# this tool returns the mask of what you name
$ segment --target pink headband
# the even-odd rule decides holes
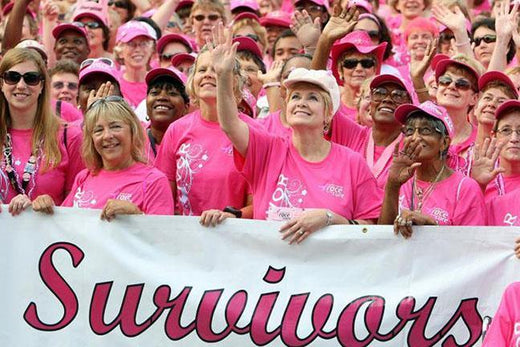
[[[379,29],[381,29],[381,24],[378,18],[374,15],[370,13],[362,13],[364,14],[360,14],[358,18],[358,21],[362,19],[368,18],[369,19],[376,23]]]

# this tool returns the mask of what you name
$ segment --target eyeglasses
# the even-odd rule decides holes
[[[245,35],[236,35],[232,37],[234,38],[243,37],[247,37],[255,41],[256,42],[260,41],[259,40],[259,36],[255,34],[249,34]]]
[[[128,9],[128,6],[126,2],[122,1],[109,1],[108,4],[108,6],[114,6],[118,8],[124,9]]]
[[[512,136],[513,132],[516,133],[517,136],[520,137],[520,129],[514,129],[507,127],[497,130],[497,133],[505,137],[509,137]]]
[[[485,35],[482,37],[478,37],[473,39],[474,44],[475,42],[475,47],[481,46],[480,45],[483,40],[486,44],[496,42],[497,36],[495,35]]]
[[[2,78],[6,84],[10,85],[14,85],[19,83],[22,78],[27,85],[31,86],[35,86],[45,79],[39,72],[28,72],[21,74],[15,71],[6,71],[2,76]]]
[[[220,15],[216,14],[211,14],[207,16],[200,14],[192,17],[196,20],[196,21],[201,22],[205,20],[206,18],[213,22],[214,21],[216,21],[220,19]]]
[[[410,101],[408,94],[405,90],[395,89],[390,92],[387,88],[383,87],[379,87],[372,89],[371,93],[372,97],[372,100],[378,102],[384,100],[388,96],[390,96],[390,99],[397,104],[402,104],[406,102]]]
[[[62,90],[65,86],[68,90],[72,91],[74,91],[78,90],[78,83],[72,82],[65,82],[57,81],[59,82],[55,82],[52,84],[52,88]]]
[[[98,62],[102,63],[111,67],[114,67],[115,65],[113,61],[111,59],[107,58],[90,58],[83,61],[80,66],[80,71],[89,66],[93,64],[94,62]]]
[[[447,87],[448,86],[453,82],[455,83],[455,87],[460,90],[462,91],[466,91],[472,88],[471,83],[467,79],[461,78],[454,80],[450,76],[446,75],[442,75],[444,76],[440,76],[437,82],[439,86]]]
[[[150,48],[152,45],[153,41],[151,40],[146,40],[142,41],[132,41],[125,43],[126,46],[131,48],[134,49],[138,48],[143,49]]]
[[[444,32],[440,34],[439,39],[442,42],[449,42],[453,39],[455,38],[453,34],[449,34],[449,33]]]
[[[362,67],[366,69],[374,67],[376,63],[374,59],[366,58],[362,58],[364,59],[345,59],[342,64],[343,67],[347,69],[352,69],[356,68],[360,63]]]
[[[122,102],[126,103],[125,99],[120,96],[116,95],[109,95],[111,96],[104,97],[96,100],[89,105],[88,104],[87,111],[87,112],[102,104],[110,102]]]
[[[82,23],[84,26],[90,29],[96,29],[101,28],[101,24],[99,22],[93,21],[88,22]]]
[[[433,129],[429,127],[413,127],[409,126],[411,127],[405,127],[401,129],[401,131],[404,135],[405,137],[409,137],[414,135],[416,131],[422,136],[429,136],[435,133],[435,132],[440,133],[442,132],[439,129],[435,128]]]

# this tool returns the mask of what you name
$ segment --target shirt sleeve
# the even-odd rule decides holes
[[[468,177],[464,177],[457,187],[457,204],[453,216],[453,225],[476,225],[483,226],[487,225],[487,212],[482,191],[477,183],[472,179]]]
[[[79,172],[76,176],[73,184],[68,194],[68,195],[62,203],[61,206],[64,207],[73,207],[74,199],[75,194],[78,189],[83,183],[88,174],[88,170],[84,169],[83,171]]]
[[[154,171],[143,181],[144,189],[144,199],[142,209],[143,212],[148,215],[174,215],[174,204],[170,186],[168,179],[160,172]]]

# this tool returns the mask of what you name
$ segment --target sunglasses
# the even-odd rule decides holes
[[[83,23],[84,27],[86,27],[90,29],[96,29],[101,28],[101,24],[100,23],[95,21],[90,21],[92,22],[87,22]]]
[[[39,72],[29,72],[22,74],[18,72],[14,71],[6,71],[2,76],[2,78],[6,84],[10,85],[14,85],[19,83],[22,78],[27,85],[31,86],[35,86],[45,79]]]
[[[342,64],[343,67],[347,69],[352,69],[356,68],[360,63],[362,67],[366,69],[374,67],[376,63],[374,59],[366,58],[362,58],[364,59],[345,59]]]
[[[93,64],[94,62],[98,62],[102,63],[111,67],[114,67],[115,65],[113,61],[111,59],[107,58],[90,58],[83,61],[80,66],[80,71],[89,66]]]
[[[439,86],[447,87],[448,86],[453,82],[455,83],[455,87],[460,90],[462,91],[466,91],[470,89],[471,89],[471,85],[470,81],[464,78],[460,78],[456,80],[453,80],[450,76],[446,75],[442,75],[444,76],[440,76],[437,82]]]
[[[64,88],[65,86],[68,90],[72,91],[74,91],[78,90],[78,83],[72,82],[63,82],[59,81],[53,83],[52,86],[54,89],[58,89],[60,90]]]
[[[196,21],[201,22],[205,20],[207,17],[211,22],[216,21],[220,19],[220,15],[216,14],[211,14],[207,16],[200,14],[193,17]]]
[[[118,8],[125,9],[129,8],[128,7],[127,3],[123,1],[109,1],[108,4],[108,6],[114,6]]]
[[[387,88],[383,87],[378,87],[371,90],[372,101],[378,102],[384,100],[388,96],[390,96],[390,99],[397,104],[402,104],[410,101],[408,94],[405,90],[395,89],[390,92]]]
[[[122,102],[126,103],[125,99],[123,97],[116,95],[109,95],[111,96],[104,97],[96,100],[89,105],[88,104],[87,111],[87,112],[102,104],[110,102]]]
[[[161,54],[160,56],[160,60],[163,61],[171,61],[171,60],[175,54]]]
[[[495,35],[485,35],[482,37],[478,37],[473,39],[474,44],[475,42],[475,47],[479,47],[483,40],[486,44],[496,42],[497,36]]]

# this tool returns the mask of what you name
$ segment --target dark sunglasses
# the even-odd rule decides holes
[[[220,15],[216,14],[211,14],[207,16],[201,14],[193,17],[196,21],[201,22],[205,20],[207,18],[211,21],[217,21],[219,18],[220,20]]]
[[[115,7],[123,9],[127,9],[128,7],[127,3],[123,1],[109,1],[108,4],[108,6],[112,6],[114,5]]]
[[[397,104],[402,104],[410,101],[408,94],[405,90],[395,89],[390,92],[387,88],[383,87],[378,87],[371,90],[372,100],[378,102],[384,100],[388,96],[390,96],[390,99]]]
[[[171,61],[171,60],[175,54],[161,54],[160,56],[160,60],[163,61]]]
[[[473,39],[474,44],[475,42],[475,47],[478,47],[481,43],[483,41],[487,44],[491,43],[496,42],[497,36],[495,35],[485,35],[482,37],[478,37]]]
[[[471,89],[471,85],[470,81],[464,78],[460,78],[454,81],[451,77],[447,75],[442,75],[444,76],[440,76],[437,82],[438,85],[441,86],[445,87],[449,86],[452,82],[454,82],[456,88],[462,91],[466,91],[470,89]]]
[[[345,59],[342,64],[343,67],[347,69],[352,69],[356,68],[360,63],[362,67],[366,69],[374,67],[376,63],[374,59],[366,58],[362,58],[364,59]]]
[[[64,82],[58,81],[60,82],[55,82],[52,84],[52,88],[61,90],[62,89],[65,87],[71,91],[76,91],[78,88],[78,83],[72,82]]]
[[[87,22],[83,23],[84,26],[90,29],[96,29],[101,28],[101,24],[99,22],[93,21],[89,21],[91,22]]]
[[[28,72],[23,74],[23,75],[18,72],[14,71],[6,71],[2,76],[2,78],[6,84],[10,85],[14,85],[18,83],[22,78],[27,85],[31,86],[35,86],[45,79],[39,72]]]
[[[88,104],[87,111],[87,112],[100,105],[105,103],[112,102],[122,102],[126,103],[125,99],[123,97],[116,95],[109,95],[111,96],[104,97],[96,100],[89,105]]]
[[[113,61],[111,59],[107,58],[88,58],[81,63],[80,67],[80,71],[91,65],[95,62],[99,62],[109,66],[112,67],[116,66],[115,65]]]

